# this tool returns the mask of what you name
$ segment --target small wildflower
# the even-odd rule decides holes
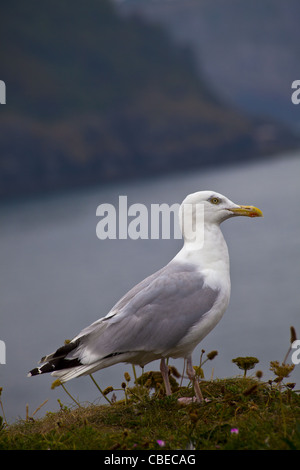
[[[61,385],[61,381],[58,379],[54,381],[51,386],[51,389],[53,389]]]
[[[124,390],[126,387],[126,383],[124,382],[122,382],[121,386]]]
[[[157,443],[160,447],[164,447],[165,445],[165,441],[161,440],[158,440],[156,441]]]
[[[130,382],[131,378],[128,372],[125,372],[124,375],[125,380],[128,382]]]
[[[237,434],[235,435],[239,434],[239,429],[237,428],[232,428],[230,432],[232,433],[230,434]]]
[[[270,370],[272,371],[280,378],[288,377],[289,375],[293,370],[295,366],[294,364],[292,365],[287,364],[283,363],[280,365],[279,361],[271,361],[270,364]]]
[[[114,390],[115,389],[111,386],[108,386],[103,392],[104,395],[106,395]]]
[[[212,360],[218,355],[218,351],[214,350],[212,351],[207,354],[207,358],[210,360]]]
[[[244,370],[244,378],[246,375],[247,370],[253,369],[255,366],[259,361],[256,357],[238,357],[234,359],[232,359],[232,362],[236,364],[240,369]]]
[[[259,379],[261,379],[263,375],[263,372],[260,370],[259,369],[256,373],[256,377]]]

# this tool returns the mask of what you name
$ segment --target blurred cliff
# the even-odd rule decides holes
[[[205,77],[216,94],[225,101],[251,114],[271,117],[286,123],[291,127],[300,130],[300,107],[293,105],[290,99],[292,82],[299,78],[299,60],[300,30],[299,26],[300,4],[298,0],[253,0],[249,1],[229,0],[114,0],[119,12],[124,16],[133,15],[163,26],[178,45],[188,47],[192,50],[201,75]]]
[[[64,188],[160,174],[270,155],[299,145],[298,139],[286,125],[269,118],[249,116],[218,99],[204,77],[191,49],[175,43],[162,26],[147,22],[138,16],[120,14],[109,0],[68,1],[64,0],[27,1],[11,0],[1,6],[1,78],[6,84],[6,105],[0,105],[0,196],[7,197]]]

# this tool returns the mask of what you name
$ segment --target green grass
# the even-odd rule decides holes
[[[60,411],[53,413],[47,413],[43,419],[36,420],[29,418],[11,425],[2,424],[0,432],[0,449],[80,450],[101,449],[110,450],[157,449],[170,450],[175,449],[218,450],[279,450],[300,449],[300,395],[282,384],[261,382],[258,378],[245,377],[200,382],[205,400],[204,404],[193,403],[188,405],[179,405],[178,396],[191,396],[193,388],[176,386],[176,390],[171,397],[165,397],[158,381],[154,390],[141,385],[130,388],[128,382],[122,384],[127,398],[112,404],[70,407],[61,405]],[[152,388],[148,377],[148,386]]]

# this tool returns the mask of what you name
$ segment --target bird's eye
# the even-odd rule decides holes
[[[210,202],[213,204],[218,204],[222,201],[218,198],[216,197],[214,197],[210,199]]]

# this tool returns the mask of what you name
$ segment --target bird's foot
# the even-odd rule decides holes
[[[194,403],[203,404],[211,401],[210,399],[206,398],[202,400],[201,400],[194,396],[195,397],[182,397],[178,398],[178,403],[184,405],[188,405],[192,403]]]
[[[197,397],[181,397],[179,398],[178,399],[178,403],[182,404],[183,405],[188,405],[192,403],[201,403]]]

